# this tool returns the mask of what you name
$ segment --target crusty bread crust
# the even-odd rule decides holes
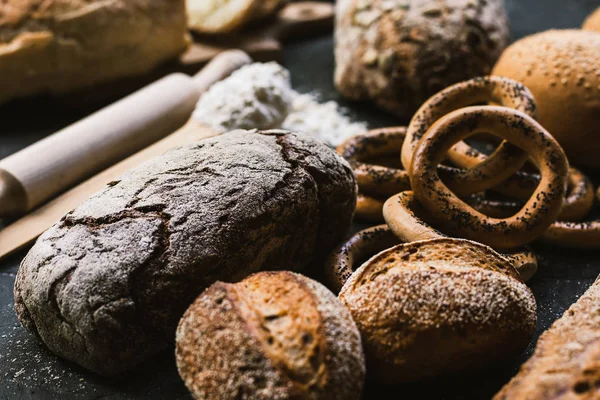
[[[376,255],[360,267],[343,286],[339,296],[349,309],[361,333],[367,359],[369,375],[382,382],[391,383],[415,380],[479,366],[518,355],[526,348],[534,333],[536,318],[535,300],[532,293],[509,262],[489,247],[463,239],[442,238],[398,245]]]
[[[235,281],[261,270],[277,269],[304,270],[313,258],[325,255],[349,230],[355,205],[356,183],[349,165],[326,145],[283,131],[236,131],[173,150],[131,171],[67,215],[40,238],[23,260],[15,284],[15,307],[21,323],[40,338],[53,352],[101,374],[119,374],[169,346],[181,315],[202,290],[218,280]]]
[[[544,333],[540,337],[533,355],[521,368],[519,372],[493,399],[497,400],[523,399],[534,400],[541,400],[561,398],[568,399],[591,400],[600,398],[600,276],[580,299],[575,303]]]
[[[0,7],[0,99],[0,104],[12,98],[38,94],[60,94],[108,82],[117,78],[129,77],[147,73],[160,64],[184,52],[188,45],[185,0],[121,0],[103,1],[81,0],[5,0]]]
[[[572,166],[600,167],[600,140],[597,129],[600,124],[600,53],[600,35],[596,32],[571,29],[569,30],[550,30],[525,37],[514,43],[505,50],[492,71],[493,75],[502,76],[514,79],[525,85],[533,94],[537,104],[538,120],[558,141],[564,149]]]
[[[236,284],[215,283],[200,296],[185,313],[178,326],[176,344],[177,363],[180,374],[194,397],[200,399],[244,398],[249,399],[359,399],[365,375],[364,359],[359,333],[349,313],[331,292],[317,282],[297,274],[284,271],[258,273]]]
[[[358,100],[370,99],[383,108],[402,118],[408,119],[427,98],[446,87],[452,84],[478,76],[487,75],[508,42],[508,24],[503,0],[474,1],[468,0],[445,0],[441,1],[419,0],[390,2],[385,0],[339,0],[336,4],[335,56],[336,60],[335,83],[337,88],[343,95]]]

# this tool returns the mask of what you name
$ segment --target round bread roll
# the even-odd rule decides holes
[[[592,167],[600,167],[600,132],[598,128],[600,124],[600,37],[598,33],[575,30],[551,30],[524,38],[507,48],[494,68],[492,74],[511,78],[521,82],[534,94],[538,107],[539,122],[557,139],[567,154],[571,164]]]
[[[463,239],[441,238],[398,245],[377,254],[359,268],[342,287],[339,298],[349,309],[361,333],[370,377],[384,383],[396,383],[421,379],[475,367],[516,356],[526,348],[534,333],[536,322],[536,303],[532,293],[509,262],[487,246]]]
[[[336,56],[335,85],[344,96],[359,100],[371,99],[379,106],[407,120],[427,98],[452,84],[475,77],[488,74],[508,42],[508,26],[503,0],[476,1],[472,0],[442,0],[434,2],[427,0],[396,1],[378,0],[338,0],[336,7]]]
[[[291,271],[257,273],[236,284],[217,282],[201,294],[185,313],[178,326],[176,338],[176,356],[179,373],[194,397],[202,399],[360,399],[365,373],[364,357],[359,332],[348,311],[329,290],[317,282]]]
[[[583,30],[595,31],[600,32],[600,7],[598,7],[593,13],[588,16],[584,23],[582,27]]]

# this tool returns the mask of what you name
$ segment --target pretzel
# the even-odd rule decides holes
[[[560,221],[556,222],[540,237],[539,241],[546,243],[566,247],[582,249],[600,249],[600,220],[592,220],[594,221],[570,222]]]
[[[407,171],[411,172],[413,155],[419,143],[425,134],[434,123],[448,113],[473,104],[494,102],[523,112],[532,117],[536,117],[536,106],[531,92],[519,82],[506,78],[490,76],[478,78],[456,84],[443,90],[426,101],[413,117],[407,130],[406,140],[403,145],[401,156],[402,163]],[[447,156],[455,165],[469,167],[451,180],[446,183],[459,197],[486,190],[495,186],[508,178],[522,167],[528,158],[527,153],[503,140],[494,153],[487,157],[463,142],[457,143],[447,152]],[[454,181],[460,181],[455,186]]]
[[[568,180],[568,192],[558,218],[559,221],[578,221],[586,217],[593,206],[594,198],[594,189],[591,180],[580,171],[570,166]],[[496,218],[505,218],[515,214],[519,210],[523,207],[524,203],[519,201],[501,201],[489,200],[481,196],[473,196],[466,202],[476,210],[488,216]],[[539,182],[539,176],[538,174],[534,190]]]
[[[350,239],[333,250],[325,262],[325,269],[326,277],[331,289],[338,293],[346,281],[358,267],[361,263],[365,261],[373,255],[400,243],[400,241],[388,227],[384,224],[365,229],[353,235]]]
[[[490,106],[473,106],[454,111],[438,120],[425,134],[420,141],[413,156],[410,174],[412,187],[416,198],[433,216],[441,220],[447,230],[462,237],[478,241],[497,249],[516,248],[531,242],[541,235],[557,218],[560,212],[567,185],[568,162],[562,148],[550,134],[531,117],[519,111],[504,107]],[[500,219],[489,217],[475,210],[455,195],[441,181],[437,172],[437,167],[453,144],[473,134],[487,132],[498,135],[511,142],[518,147],[529,150],[531,158],[541,173],[541,181],[531,197],[517,214],[508,218]]]
[[[399,153],[406,134],[406,127],[391,127],[371,130],[361,135],[354,136],[346,141],[337,148],[337,152],[349,162],[355,174],[361,193],[387,197],[399,192],[410,189],[410,180],[407,173],[404,169],[392,168],[380,165],[369,164],[367,161],[391,155],[397,157]]]
[[[432,227],[436,224],[435,218],[432,217],[423,209],[415,198],[412,191],[405,191],[390,198],[385,202],[384,207],[383,214],[390,230],[403,242],[408,242],[446,237],[448,236]],[[501,254],[510,261],[521,276],[524,281],[528,281],[533,276],[537,270],[537,258],[531,250],[525,250],[521,249],[519,250]],[[426,219],[431,222],[425,222]]]
[[[378,223],[383,222],[382,210],[383,208],[384,200],[377,199],[377,198],[358,193],[357,197],[357,201],[355,211],[355,218],[362,221]]]

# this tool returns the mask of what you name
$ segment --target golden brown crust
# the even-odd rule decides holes
[[[532,356],[521,368],[519,372],[493,399],[498,400],[525,399],[531,400],[562,399],[592,400],[600,398],[600,277],[576,303],[567,310],[560,319],[554,322],[551,327],[540,336],[535,350]]]
[[[600,137],[597,131],[600,121],[600,77],[600,35],[594,32],[575,30],[551,30],[523,38],[506,49],[493,70],[492,74],[515,79],[529,88],[535,97],[538,107],[539,122],[555,137],[564,149],[573,165],[595,167],[600,166]]]
[[[600,8],[599,6],[596,10],[587,17],[582,26],[583,31],[584,30],[600,32]]]
[[[0,7],[0,77],[0,103],[13,98],[43,93],[58,94],[89,87],[115,79],[134,76],[146,73],[165,61],[175,58],[188,47],[185,0],[155,0],[151,1],[135,0],[97,1],[83,0],[5,0]]]
[[[358,193],[357,197],[355,213],[355,218],[360,221],[376,223],[383,222],[383,217],[382,212],[384,201],[377,198],[365,195]]]
[[[433,2],[424,0],[390,2],[385,0],[341,0],[336,2],[336,60],[335,85],[343,95],[360,100],[371,99],[379,106],[407,120],[429,96],[454,83],[477,76],[487,75],[508,41],[508,29],[503,0],[474,1],[460,0],[446,0]]]
[[[363,338],[370,374],[379,381],[390,383],[420,379],[472,367],[477,367],[491,362],[516,356],[524,350],[533,335],[536,321],[534,297],[508,261],[485,245],[461,239],[444,238],[399,245],[380,253],[361,266],[342,287],[339,297],[350,310]]]
[[[554,138],[540,125],[528,115],[510,108],[493,106],[476,106],[461,109],[448,114],[436,122],[421,139],[413,157],[412,167],[409,173],[415,197],[432,216],[440,220],[448,231],[461,237],[476,240],[498,249],[508,249],[522,246],[531,242],[541,235],[557,218],[561,209],[567,186],[568,163],[563,151]],[[541,172],[542,180],[532,196],[518,213],[508,218],[502,219],[488,217],[470,207],[441,182],[437,173],[437,165],[441,162],[450,146],[476,132],[488,132],[496,134],[528,151],[531,158]]]
[[[394,196],[388,199],[384,205],[384,216],[390,230],[403,242],[410,242],[448,237],[447,235],[435,229],[432,225],[439,226],[441,223],[427,213],[414,197],[413,192],[409,191],[405,191]],[[531,279],[537,270],[537,256],[530,249],[524,248],[517,249],[502,253],[500,254],[507,259],[519,273],[520,277],[526,282]]]
[[[290,272],[257,273],[236,284],[215,283],[200,296],[188,310],[180,322],[177,332],[177,363],[180,374],[195,398],[212,399],[230,398],[265,399],[289,399],[293,398],[314,399],[326,398],[339,399],[359,399],[365,372],[359,333],[348,312],[326,288],[312,280]]]

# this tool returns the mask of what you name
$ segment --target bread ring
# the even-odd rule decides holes
[[[325,274],[330,288],[337,294],[343,285],[357,268],[365,261],[372,256],[384,250],[400,243],[400,241],[388,227],[386,224],[371,227],[356,233],[344,243],[334,249],[325,262]]]
[[[558,218],[559,221],[578,221],[586,217],[592,208],[594,200],[594,189],[591,180],[580,171],[570,166],[569,171],[567,195],[564,201],[562,210]],[[523,207],[524,203],[519,201],[496,201],[486,199],[480,196],[476,196],[471,198],[467,201],[474,209],[488,216],[496,218],[506,218],[516,213]],[[539,184],[539,175],[537,175],[536,183],[532,190]]]
[[[564,247],[583,249],[600,249],[600,220],[592,220],[594,221],[571,222],[557,221],[539,238],[539,241]]]
[[[391,127],[371,130],[363,134],[352,137],[336,148],[337,152],[349,162],[353,169],[361,192],[372,195],[388,197],[399,192],[410,189],[410,180],[405,170],[370,164],[366,161],[390,155],[397,157],[402,147],[406,133],[406,127]]]
[[[446,228],[454,234],[486,244],[499,249],[515,248],[530,243],[542,234],[557,218],[561,210],[567,186],[568,162],[562,149],[556,140],[535,120],[522,112],[504,107],[490,106],[476,106],[461,109],[448,114],[436,122],[423,137],[416,149],[412,162],[411,173],[411,185],[416,198],[433,216],[441,220]],[[487,132],[499,135],[519,147],[530,151],[530,157],[541,172],[542,179],[532,196],[518,213],[509,218],[499,219],[488,217],[472,208],[453,193],[440,180],[437,173],[437,166],[442,160],[452,144],[478,132]]]
[[[390,198],[385,202],[383,213],[389,228],[401,242],[409,242],[447,237],[448,236],[432,227],[429,223],[425,222],[424,217],[433,222],[433,218],[427,215],[427,213],[420,205],[411,191],[405,191]],[[524,281],[531,279],[537,270],[537,258],[531,250],[519,250],[501,254],[511,262]]]
[[[447,88],[435,95],[425,102],[413,117],[407,130],[407,135],[402,149],[401,160],[406,170],[410,173],[413,155],[419,142],[432,125],[443,116],[458,109],[475,104],[493,102],[521,111],[533,117],[536,117],[536,106],[532,94],[525,86],[513,80],[500,77],[491,76],[478,78],[456,84]],[[462,142],[455,144],[448,152],[447,157],[454,163],[460,166],[465,165],[470,168],[463,172],[460,180],[465,183],[452,188],[459,195],[467,195],[488,189],[505,180],[522,167],[529,157],[525,152],[508,143],[504,140],[492,155],[486,156]],[[471,193],[461,191],[466,188]]]
[[[379,223],[383,221],[383,217],[382,212],[384,201],[373,197],[358,193],[357,197],[357,201],[355,211],[355,218],[362,221]]]

